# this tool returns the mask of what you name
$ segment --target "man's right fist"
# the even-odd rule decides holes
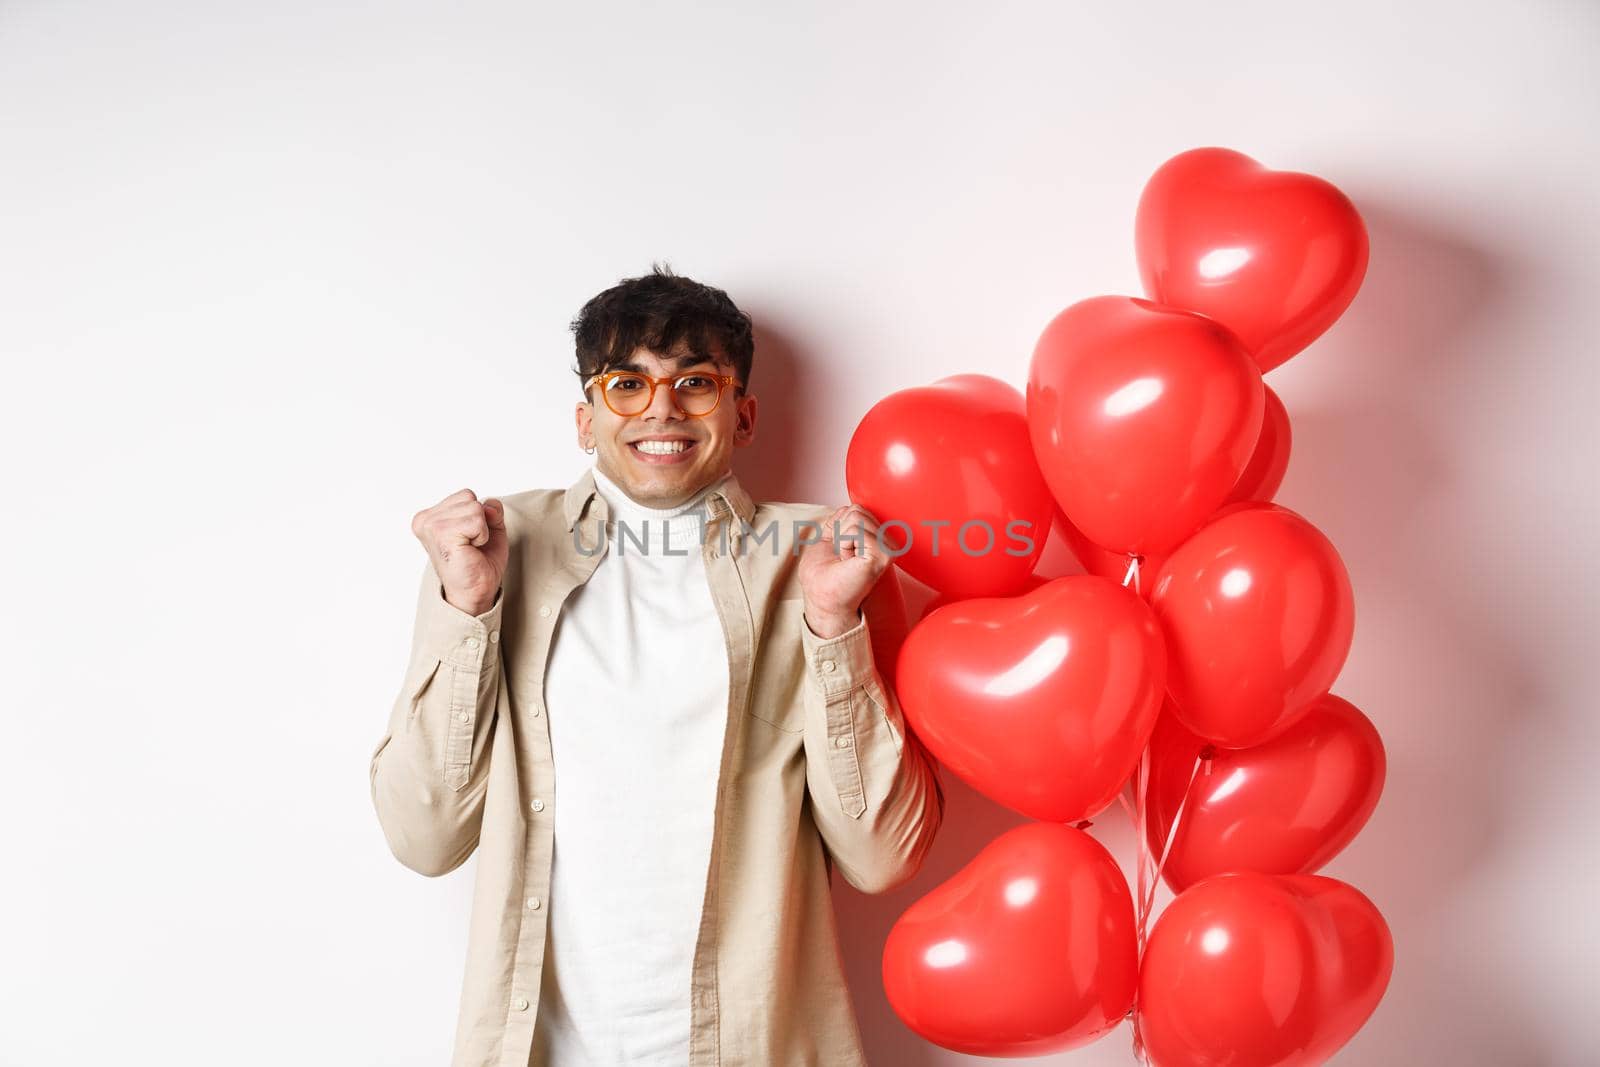
[[[508,561],[509,549],[502,502],[495,498],[488,498],[480,502],[470,489],[462,489],[414,515],[411,524],[412,531],[425,548],[441,581],[445,600],[473,617],[493,607]]]

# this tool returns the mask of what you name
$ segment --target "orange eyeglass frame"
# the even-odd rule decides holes
[[[673,386],[672,396],[674,404],[683,415],[692,418],[704,418],[715,412],[720,405],[721,397],[728,387],[741,385],[736,375],[716,374],[700,371],[691,371],[667,377],[656,377],[629,370],[615,370],[592,376],[584,385],[585,390],[598,381],[601,385],[601,396],[608,409],[622,418],[636,417],[648,410],[653,403],[655,391],[659,385],[669,383]],[[712,407],[705,412],[696,414],[686,411],[679,402],[675,392],[677,380],[688,377],[703,377],[715,380],[719,383],[717,398]],[[606,385],[610,380],[624,375],[644,379],[650,383],[650,392],[643,407],[638,412],[628,413],[620,412],[611,404]]]

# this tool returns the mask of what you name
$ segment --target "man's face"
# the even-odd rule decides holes
[[[747,445],[753,440],[756,409],[756,397],[726,387],[714,412],[702,417],[690,417],[678,409],[668,383],[659,384],[648,408],[632,418],[618,415],[605,406],[598,381],[588,388],[594,402],[579,403],[575,414],[580,447],[596,446],[596,466],[636,501],[649,507],[665,508],[678,505],[731,471],[733,447]],[[627,362],[607,370],[631,369],[658,378],[696,371],[719,374],[735,373],[730,363],[696,359],[692,354],[681,360],[664,360],[642,347]],[[655,455],[640,451],[635,443],[647,439],[685,442],[682,452]]]

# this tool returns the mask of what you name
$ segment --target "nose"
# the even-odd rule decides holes
[[[686,417],[678,407],[671,382],[659,382],[656,386],[654,395],[647,409],[640,416],[647,419],[667,420],[666,419],[680,420]]]

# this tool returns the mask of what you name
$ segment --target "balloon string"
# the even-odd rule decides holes
[[[1125,587],[1131,582],[1136,593],[1140,593],[1140,572],[1141,556],[1129,553],[1129,565],[1121,584]]]
[[[1141,755],[1135,775],[1134,800],[1131,804],[1124,793],[1119,793],[1119,799],[1132,818],[1138,839],[1136,852],[1137,882],[1136,931],[1137,956],[1141,972],[1147,944],[1148,922],[1162,874],[1184,814],[1193,785],[1203,766],[1209,775],[1215,748],[1209,745],[1199,751],[1158,857],[1149,845],[1149,814],[1150,749],[1148,744]],[[1134,1001],[1130,1009],[1133,1051],[1138,1063],[1149,1067],[1150,1060],[1142,1038],[1140,1003],[1136,984]]]
[[[1136,859],[1142,871],[1144,852],[1142,832],[1142,821],[1136,799],[1138,795],[1138,772],[1137,767],[1128,787],[1118,793],[1118,800],[1125,811],[1139,839],[1136,843]],[[1140,1019],[1138,1007],[1138,987],[1136,982],[1134,1001],[1128,1012],[1133,1031],[1133,1051],[1138,1062],[1148,1066],[1149,1062],[1144,1049],[1140,1027]],[[1142,944],[1137,951],[1142,964]],[[1138,900],[1144,899],[1141,891]]]
[[[1134,777],[1132,802],[1125,791],[1119,792],[1118,799],[1129,815],[1138,838],[1136,853],[1136,927],[1137,957],[1141,967],[1145,951],[1148,920],[1162,872],[1183,807],[1181,803],[1159,858],[1150,850],[1148,829],[1149,809],[1150,749],[1148,743],[1141,753]],[[1133,1033],[1133,1051],[1138,1062],[1148,1067],[1150,1062],[1142,1037],[1137,983],[1134,1000],[1129,1012]],[[1131,586],[1136,595],[1141,595],[1140,585],[1142,557],[1135,553],[1128,553],[1128,566],[1121,584],[1124,588]],[[1198,759],[1189,781],[1191,786],[1201,763]]]
[[[1147,869],[1150,853],[1147,834],[1148,808],[1148,782],[1150,767],[1150,748],[1148,743],[1142,752],[1135,772],[1134,803],[1135,811],[1134,828],[1137,838],[1136,864],[1137,874],[1136,954],[1141,971],[1145,950],[1146,912],[1148,898],[1146,893]],[[1137,982],[1134,1000],[1131,1007],[1133,1052],[1139,1063],[1148,1066],[1150,1062],[1143,1040]],[[1129,571],[1137,575],[1137,557]]]
[[[1136,772],[1136,789],[1137,829],[1139,837],[1139,849],[1137,855],[1137,887],[1139,907],[1137,944],[1139,955],[1142,961],[1145,941],[1145,925],[1143,911],[1147,897],[1146,889],[1149,865],[1152,858],[1148,845],[1147,825],[1149,817],[1148,790],[1150,752],[1148,744],[1141,755]]]
[[[1146,921],[1153,904],[1156,889],[1171,851],[1195,781],[1204,765],[1205,772],[1209,775],[1215,752],[1214,746],[1207,745],[1197,753],[1196,758],[1171,824],[1165,837],[1160,854],[1154,861],[1154,871],[1148,893],[1140,918],[1141,923]]]

